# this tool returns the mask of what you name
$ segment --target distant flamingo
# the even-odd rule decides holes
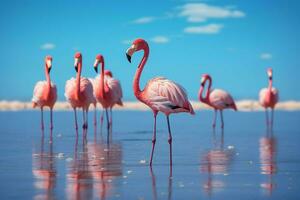
[[[223,113],[223,109],[232,109],[237,110],[237,108],[233,99],[229,93],[223,90],[219,89],[211,89],[212,82],[212,78],[207,74],[203,74],[202,77],[201,82],[201,86],[199,92],[199,100],[213,108],[214,108],[214,117],[212,126],[215,128],[216,124],[217,110],[220,110],[221,122],[221,127],[224,128]],[[204,98],[203,96],[204,89],[205,87],[206,81],[209,81],[207,90],[205,96]]]
[[[50,107],[50,129],[53,129],[53,116],[52,118],[53,112],[53,107],[56,101],[57,97],[57,90],[55,84],[52,83],[50,79],[50,72],[52,65],[52,57],[50,56],[46,56],[45,59],[45,69],[46,81],[41,81],[37,82],[34,88],[32,101],[33,105],[33,108],[38,107],[36,106],[40,107],[41,111],[41,125],[42,131],[44,128],[43,111],[43,107],[47,106]]]
[[[77,119],[76,108],[78,107],[83,109],[83,129],[87,129],[88,127],[88,111],[90,104],[94,104],[96,100],[95,99],[93,95],[93,87],[91,83],[87,78],[81,77],[82,65],[82,57],[81,53],[76,53],[75,56],[75,62],[74,66],[77,73],[76,78],[72,78],[66,82],[65,91],[65,96],[67,100],[71,105],[74,111],[75,117],[75,128],[78,129]]]
[[[259,101],[261,105],[265,108],[266,114],[266,120],[267,126],[269,123],[273,124],[273,120],[274,108],[279,99],[279,92],[276,88],[272,87],[273,73],[272,68],[267,69],[267,73],[269,78],[269,83],[268,88],[264,88],[260,90],[259,97]],[[270,108],[271,108],[271,122],[269,122],[268,117],[268,113],[267,109]]]
[[[122,89],[120,83],[117,79],[113,79],[112,74],[110,71],[105,71],[104,68],[105,64],[104,63],[104,57],[100,54],[95,57],[97,58],[96,59],[94,64],[94,68],[97,74],[98,72],[98,66],[101,62],[101,74],[96,77],[93,82],[94,94],[95,97],[98,102],[102,105],[103,109],[105,109],[107,121],[107,128],[109,131],[111,122],[108,117],[108,110],[109,108],[111,112],[113,106],[117,104],[121,106],[123,105],[122,100]],[[102,125],[103,118],[102,116],[101,119],[101,123]],[[102,115],[103,117],[103,112]]]
[[[168,141],[170,148],[170,166],[172,166],[172,138],[169,119],[169,115],[172,113],[188,112],[194,115],[194,111],[189,101],[186,93],[182,86],[172,81],[165,78],[161,77],[154,78],[149,81],[143,90],[141,90],[139,85],[140,77],[149,55],[149,49],[148,45],[146,41],[142,39],[136,39],[133,43],[131,47],[126,51],[127,58],[131,63],[131,57],[134,53],[143,49],[144,55],[138,67],[134,79],[133,87],[134,93],[138,100],[149,106],[152,109],[154,117],[154,127],[152,143],[152,148],[150,160],[150,166],[152,166],[152,161],[156,139],[156,118],[158,111],[162,112],[166,115],[168,127],[169,137]]]

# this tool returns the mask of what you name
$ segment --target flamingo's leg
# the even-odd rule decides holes
[[[82,128],[85,129],[86,129],[86,121],[85,110],[86,109],[82,108],[83,118],[83,123]]]
[[[102,133],[103,122],[104,118],[104,109],[102,109],[102,112],[100,118],[100,129]]]
[[[169,136],[168,141],[170,149],[170,167],[172,171],[172,136],[171,132],[169,119],[169,115],[167,115],[167,120],[168,128]]]
[[[77,116],[77,113],[76,108],[73,108],[74,112],[75,122],[75,129],[78,130]]]
[[[221,127],[223,130],[224,126],[223,114],[223,110],[220,110],[221,122]]]
[[[52,131],[53,127],[53,108],[50,108],[50,128]]]
[[[110,125],[112,129],[112,107],[110,107]]]
[[[107,141],[109,141],[109,131],[110,127],[109,120],[108,111],[109,110],[105,109],[106,114],[107,126]]]
[[[214,116],[212,126],[214,129],[216,125],[217,113],[217,109],[214,109]]]
[[[41,129],[44,130],[44,125],[43,112],[43,107],[41,107]]]
[[[86,115],[86,129],[88,129],[88,107],[85,111]]]
[[[269,116],[268,118],[268,111],[266,107],[265,110],[265,114],[267,129],[269,125],[269,118],[268,120]]]
[[[154,125],[153,132],[152,145],[152,149],[150,159],[150,166],[152,166],[152,162],[154,151],[156,140],[156,122],[157,112],[154,112]]]
[[[98,125],[97,124],[97,116],[96,118],[97,113],[96,108],[96,104],[94,107],[94,126]]]
[[[271,123],[270,121],[271,129],[273,127],[273,123],[274,115],[274,108],[272,108],[271,113]]]

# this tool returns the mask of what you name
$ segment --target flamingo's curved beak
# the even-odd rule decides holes
[[[74,65],[76,72],[78,72],[78,68],[79,58],[75,58],[75,62]]]
[[[131,56],[130,55],[126,53],[126,56],[129,62],[131,63]]]
[[[94,65],[94,69],[97,74],[98,72],[98,67],[99,61],[100,60],[96,59]]]
[[[49,59],[47,60],[46,61],[47,69],[48,73],[50,73],[52,65],[52,61]]]
[[[136,50],[136,45],[133,44],[132,46],[128,48],[126,52],[126,56],[129,62],[131,63],[131,58],[133,54]]]

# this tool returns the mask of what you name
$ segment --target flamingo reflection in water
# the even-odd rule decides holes
[[[81,151],[79,151],[78,146],[78,131],[76,131],[76,139],[74,148],[74,152],[73,159],[68,166],[67,183],[66,191],[68,200],[69,199],[75,200],[78,199],[92,199],[92,192],[93,182],[91,173],[89,168],[88,151],[87,153],[86,137],[82,137],[82,142]]]
[[[117,177],[122,177],[122,144],[112,142],[108,143],[98,142],[95,139],[94,142],[88,144],[89,163],[89,167],[94,183],[93,190],[94,188],[94,194],[97,199],[105,199],[113,194],[113,193],[117,195],[117,192],[113,191],[113,185],[114,179],[119,178]]]
[[[152,169],[152,167],[150,167],[151,184],[152,186],[153,200],[157,200],[158,199],[157,196],[156,182],[156,178],[154,173]],[[172,188],[173,190],[172,186],[173,182],[172,172],[170,169],[170,173],[168,179],[168,195],[167,199],[170,200],[172,199]]]
[[[220,189],[225,187],[225,183],[221,180],[220,175],[227,175],[229,172],[229,166],[232,160],[234,151],[233,148],[224,149],[224,130],[222,129],[221,135],[218,139],[216,136],[215,130],[213,128],[212,139],[212,147],[207,153],[206,152],[202,158],[202,162],[200,169],[202,173],[206,173],[208,175],[207,178],[206,182],[204,182],[202,187],[209,196],[213,193],[213,189]],[[216,178],[216,180],[212,179]]]
[[[34,199],[55,199],[55,197],[53,191],[54,188],[56,183],[56,174],[55,157],[53,153],[53,151],[52,130],[49,131],[51,131],[50,138],[48,143],[49,145],[48,149],[45,149],[44,136],[44,131],[42,130],[40,145],[40,147],[38,151],[34,150],[32,156],[33,156],[32,161],[33,161],[32,168],[32,172],[35,179],[34,185],[36,189],[37,189],[43,192],[35,195]]]
[[[267,134],[266,132],[265,136],[261,137],[259,141],[260,162],[260,164],[261,174],[265,175],[269,178],[267,178],[267,182],[261,183],[260,186],[266,190],[271,196],[273,190],[276,185],[273,180],[273,175],[277,172],[276,159],[276,150],[277,142],[275,137],[274,137],[272,129],[267,129]]]

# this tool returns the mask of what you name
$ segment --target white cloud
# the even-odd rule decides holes
[[[245,13],[239,10],[237,10],[233,7],[227,7],[213,6],[203,3],[188,3],[181,7],[180,6],[181,12],[180,10],[179,16],[186,17],[188,22],[203,22],[210,18],[240,18],[245,16]]]
[[[152,38],[151,41],[155,43],[163,44],[164,43],[168,43],[169,42],[169,38],[164,36],[156,36]]]
[[[42,45],[39,47],[43,50],[50,50],[55,48],[57,46],[55,44],[51,43],[46,43]]]
[[[209,25],[200,26],[196,26],[186,27],[184,30],[185,33],[194,34],[216,34],[220,32],[220,31],[224,26],[221,24],[207,24]]]
[[[126,44],[127,45],[131,44],[133,40],[124,40],[123,39],[122,44]]]
[[[272,54],[268,53],[262,53],[260,56],[261,59],[266,60],[270,60],[272,58]]]
[[[148,17],[142,17],[137,19],[133,21],[132,22],[132,23],[137,24],[144,24],[153,22],[155,19],[156,18],[152,17],[146,16]]]

